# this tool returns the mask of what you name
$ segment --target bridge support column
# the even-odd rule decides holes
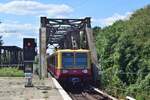
[[[93,38],[92,29],[90,28],[86,28],[86,30],[88,42],[89,49],[91,50],[91,54],[93,66],[94,76],[94,80],[95,82],[99,80],[98,73],[99,70],[98,65],[97,54],[95,44],[94,45],[95,42]]]
[[[47,77],[47,65],[46,52],[46,27],[41,27],[40,30],[39,45],[40,43],[40,53],[39,51],[40,57],[40,79],[45,79],[43,78]]]
[[[96,49],[95,43],[93,35],[93,32],[91,28],[91,26],[90,22],[91,24],[90,19],[89,17],[86,18],[87,24],[85,27],[85,29],[87,37],[88,42],[88,46],[91,51],[91,54],[93,66],[94,80],[96,84],[100,79],[99,73],[100,69],[101,66],[99,66],[98,61]]]

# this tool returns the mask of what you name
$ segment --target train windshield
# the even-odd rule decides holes
[[[63,53],[62,56],[62,63],[65,68],[74,66],[74,54],[72,53]]]
[[[62,56],[63,60],[62,58],[62,63],[64,68],[83,68],[87,67],[87,53],[63,53]]]
[[[87,53],[76,53],[75,56],[75,66],[82,68],[88,67],[87,66]]]

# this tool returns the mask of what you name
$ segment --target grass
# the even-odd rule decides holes
[[[24,77],[24,72],[23,71],[18,69],[19,68],[13,68],[15,67],[11,68],[13,67],[9,67],[5,68],[0,68],[0,77]]]

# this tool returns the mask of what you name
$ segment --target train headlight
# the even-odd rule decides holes
[[[84,73],[88,73],[88,71],[89,70],[85,69],[81,71]]]
[[[62,70],[62,74],[63,72],[64,74],[69,72],[67,71],[69,70]]]

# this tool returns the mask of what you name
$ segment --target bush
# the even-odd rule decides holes
[[[24,77],[24,73],[21,69],[20,71],[18,68],[7,67],[9,68],[0,68],[0,77]]]

